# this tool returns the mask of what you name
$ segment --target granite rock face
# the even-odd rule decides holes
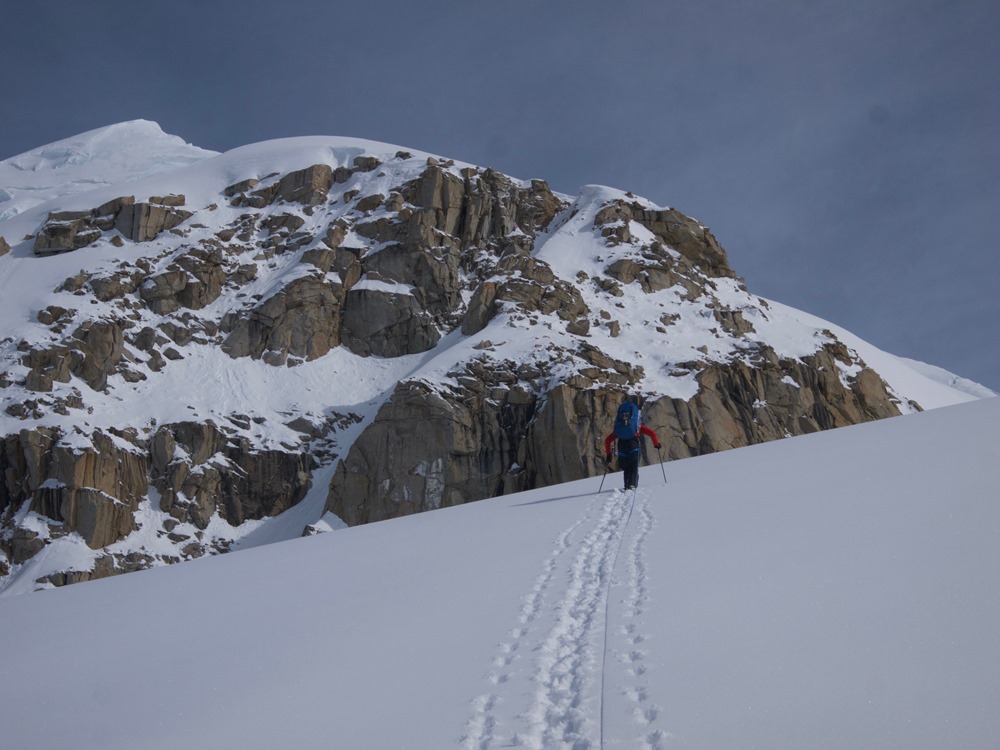
[[[124,196],[105,203],[89,211],[64,211],[50,212],[47,220],[35,237],[33,248],[36,255],[47,255],[81,249],[100,240],[105,232],[116,230],[125,238],[138,242],[147,242],[156,238],[160,233],[175,228],[191,216],[192,212],[178,207],[185,203],[184,196],[170,196],[153,198],[147,203],[136,203],[134,196]]]
[[[0,548],[15,565],[22,564],[52,541],[76,533],[93,551],[126,541],[138,528],[136,514],[142,501],[155,492],[161,509],[169,516],[161,533],[177,530],[179,524],[190,530],[187,557],[203,555],[209,545],[199,545],[197,537],[217,517],[233,526],[274,516],[298,504],[310,487],[309,458],[296,451],[260,450],[242,440],[234,440],[210,423],[182,423],[161,426],[150,438],[128,432],[113,435],[97,431],[86,440],[45,428],[26,429],[6,437],[0,445],[0,518],[7,519],[24,504],[46,525],[40,534],[37,520],[26,526],[14,522],[0,541]],[[121,572],[121,560],[110,560],[102,569],[104,576]],[[91,571],[82,581],[101,576]]]
[[[364,523],[597,475],[604,471],[603,441],[620,403],[638,382],[632,373],[625,388],[610,382],[595,382],[580,374],[538,396],[537,383],[522,380],[513,369],[475,368],[457,379],[459,387],[439,392],[418,383],[401,383],[335,472],[326,507],[350,524]],[[680,459],[897,415],[900,411],[878,375],[864,368],[848,387],[839,380],[835,359],[845,353],[831,346],[805,362],[777,360],[773,355],[758,368],[739,363],[710,366],[697,376],[702,387],[692,400],[651,397],[642,403],[643,421],[658,433],[664,448],[656,454],[649,443],[644,446],[644,463]]]
[[[0,442],[0,578],[37,558],[39,552],[76,534],[94,551],[92,565],[46,573],[38,585],[62,585],[227,550],[245,524],[269,519],[302,503],[321,468],[326,509],[355,525],[602,474],[603,440],[619,403],[628,396],[642,402],[644,421],[659,434],[665,450],[644,460],[674,460],[886,417],[911,408],[851,350],[827,331],[815,331],[808,351],[787,352],[770,339],[772,311],[744,288],[721,245],[705,226],[677,211],[611,190],[578,198],[557,195],[541,180],[518,181],[497,172],[404,153],[374,155],[350,150],[349,155],[282,173],[230,173],[209,205],[188,205],[192,191],[179,184],[160,195],[119,197],[87,211],[50,211],[32,238],[35,263],[53,262],[50,255],[76,251],[81,271],[63,280],[31,314],[39,335],[3,342],[0,382],[6,433]],[[317,368],[307,383],[329,394],[325,412],[268,411],[265,404],[248,403],[206,416],[192,397],[188,417],[95,427],[94,403],[162,390],[184,394],[171,379],[183,362],[208,358],[224,352],[211,377],[236,387],[252,371],[277,395],[291,368]],[[370,371],[400,373],[362,404],[340,398],[338,377],[365,379]],[[154,553],[128,541],[151,534],[175,551]],[[626,349],[638,328],[648,345],[643,353]],[[86,248],[100,248],[104,260],[90,265]],[[0,257],[11,249],[0,237]]]

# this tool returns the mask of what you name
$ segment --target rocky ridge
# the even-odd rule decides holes
[[[220,156],[222,168],[192,188],[183,172],[161,176],[159,194],[121,193],[85,209],[44,206],[33,232],[5,255],[25,274],[83,267],[56,279],[28,321],[0,347],[3,438],[0,449],[0,580],[31,576],[38,586],[58,585],[226,551],[248,532],[308,501],[313,522],[328,510],[351,526],[602,473],[602,440],[617,405],[627,394],[642,401],[645,421],[661,435],[671,460],[895,415],[916,408],[829,331],[797,327],[794,346],[783,339],[787,324],[744,287],[712,232],[691,218],[620,191],[590,187],[577,197],[555,194],[543,180],[518,181],[497,172],[403,151],[336,144],[322,161],[266,173],[240,160],[241,175]],[[41,550],[62,545],[90,550],[74,565],[52,572],[36,564]],[[277,406],[261,403],[244,378],[266,379]],[[206,407],[194,394],[217,384],[228,397]],[[211,381],[182,382],[203,362]],[[116,400],[133,410],[126,419],[111,416]],[[177,393],[173,410],[147,403]]]

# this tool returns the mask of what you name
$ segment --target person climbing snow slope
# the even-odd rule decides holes
[[[638,482],[638,472],[641,454],[641,440],[644,435],[652,438],[655,448],[659,450],[661,445],[655,432],[641,423],[639,407],[633,401],[624,401],[618,410],[613,431],[606,437],[604,446],[607,466],[611,467],[611,455],[613,443],[617,440],[619,466],[624,474],[624,487],[625,491],[635,488]]]

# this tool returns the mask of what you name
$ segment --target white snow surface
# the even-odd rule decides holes
[[[164,133],[158,124],[145,120],[134,120],[92,130],[0,161],[0,221],[10,219],[37,205],[104,186],[122,183],[197,162],[217,154],[186,143],[179,137]]]
[[[950,388],[964,392],[975,398],[989,398],[999,395],[979,383],[956,375],[940,367],[904,357],[898,357],[901,362],[917,372]]]
[[[620,473],[591,479],[202,560],[0,601],[0,629],[7,645],[0,667],[0,718],[6,748],[61,748],[457,748],[769,748],[991,749],[1000,745],[1000,502],[1000,399],[991,399],[643,469],[635,496],[619,491]]]

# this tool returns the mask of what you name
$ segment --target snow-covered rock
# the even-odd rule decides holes
[[[272,527],[289,539],[330,511],[353,525],[602,473],[603,439],[617,404],[627,395],[642,401],[646,421],[662,438],[665,459],[678,459],[969,400],[985,393],[943,382],[827,323],[753,295],[733,271],[728,256],[706,227],[680,212],[610,188],[588,185],[576,196],[555,194],[543,180],[520,181],[497,172],[371,141],[330,137],[295,138],[255,144],[217,155],[195,149],[141,120],[88,133],[4,162],[0,175],[30,173],[43,188],[0,223],[12,249],[0,258],[0,398],[0,471],[0,568],[7,582],[25,578],[50,583],[170,562],[232,548]],[[106,440],[142,458],[144,488],[90,481],[84,465]]]

